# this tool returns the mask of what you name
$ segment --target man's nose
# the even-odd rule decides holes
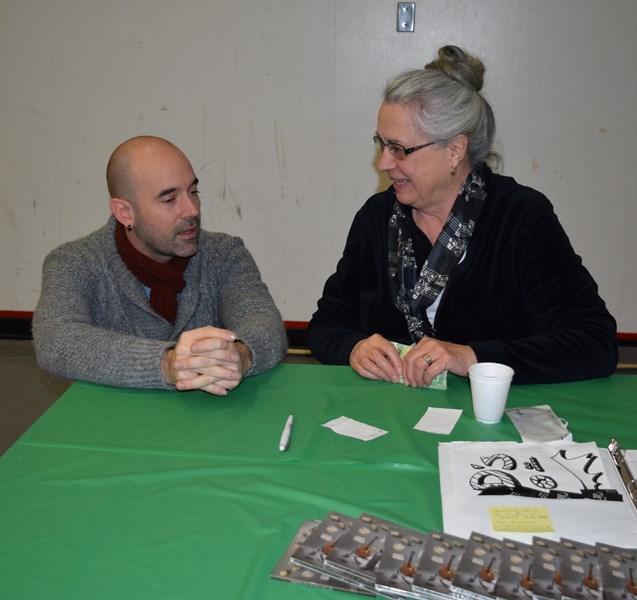
[[[198,217],[200,212],[200,201],[198,197],[187,193],[185,196],[185,200],[182,204],[182,217],[185,218],[194,217]]]

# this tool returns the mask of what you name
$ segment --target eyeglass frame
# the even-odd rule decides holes
[[[397,160],[403,160],[410,154],[416,151],[438,143],[440,142],[440,140],[427,143],[409,148],[405,148],[403,145],[391,142],[386,143],[376,134],[374,134],[373,139],[374,143],[381,153],[387,148],[392,156]],[[403,156],[395,154],[396,150],[400,153],[402,153]],[[395,150],[392,152],[392,146]]]

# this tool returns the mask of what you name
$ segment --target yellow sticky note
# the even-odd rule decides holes
[[[546,507],[522,506],[488,506],[493,531],[508,532],[553,532],[554,528],[551,522],[548,511]]]

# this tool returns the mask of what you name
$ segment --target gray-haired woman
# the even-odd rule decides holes
[[[493,173],[488,165],[500,160],[492,150],[495,122],[490,105],[480,93],[485,70],[481,61],[456,46],[441,47],[436,60],[419,69],[400,74],[387,84],[374,139],[380,152],[377,167],[393,180],[389,190],[372,196],[356,215],[335,273],[327,281],[307,333],[313,354],[323,363],[351,365],[361,376],[419,386],[428,385],[443,370],[465,376],[473,363],[489,361],[507,364],[515,370],[514,383],[554,382],[606,376],[614,371],[617,361],[616,324],[598,293],[596,284],[576,255],[548,200],[541,193],[518,184],[514,179]],[[392,342],[415,345],[402,360]]]

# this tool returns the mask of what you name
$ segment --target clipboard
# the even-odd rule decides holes
[[[616,439],[612,439],[608,447],[608,450],[614,463],[618,470],[629,497],[637,511],[637,481],[631,471],[626,459],[626,450],[620,446]]]

